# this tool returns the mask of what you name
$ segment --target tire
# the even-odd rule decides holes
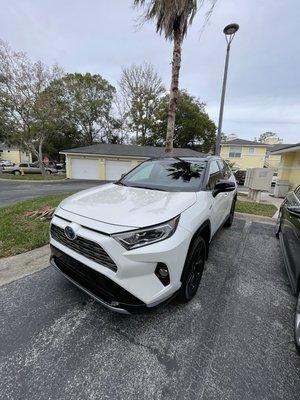
[[[178,297],[182,302],[187,302],[191,300],[196,294],[201,280],[204,269],[206,257],[207,252],[206,243],[202,236],[198,236],[192,243],[188,252],[183,271],[181,280],[182,284],[179,292]]]
[[[233,200],[229,216],[228,217],[224,224],[224,227],[231,227],[234,219],[234,215],[236,202],[236,198],[233,199],[235,200]]]
[[[279,234],[281,230],[281,220],[282,212],[280,209],[279,212],[276,223],[276,232],[275,234],[276,238],[280,239],[279,238]]]
[[[294,337],[296,349],[299,355],[300,355],[300,291],[298,291],[298,295],[295,313],[294,324]]]
[[[52,174],[51,173],[51,171],[49,170],[45,170],[45,174],[48,175]]]
[[[17,175],[21,175],[21,171],[17,170],[16,170],[12,172],[14,173],[12,174]]]

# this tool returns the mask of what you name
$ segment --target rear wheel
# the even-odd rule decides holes
[[[48,175],[52,174],[51,173],[51,171],[49,170],[45,170],[45,174]]]
[[[206,248],[206,243],[202,236],[198,236],[194,241],[191,246],[188,252],[182,276],[182,285],[179,292],[179,297],[181,301],[186,302],[190,301],[196,294],[203,274],[207,251]]]
[[[236,198],[233,199],[235,200],[233,200],[231,208],[230,213],[225,223],[224,224],[225,227],[229,227],[233,225],[232,224],[234,219],[234,215],[236,202]]]
[[[17,170],[12,172],[14,173],[12,174],[17,175],[21,175],[21,171]]]

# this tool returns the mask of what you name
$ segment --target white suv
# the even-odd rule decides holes
[[[51,264],[57,268],[71,281],[108,308],[123,313],[133,313],[152,309],[177,295],[184,301],[188,301],[194,297],[199,286],[212,237],[222,225],[230,226],[233,220],[236,197],[236,184],[234,176],[225,162],[218,157],[211,156],[200,158],[182,158],[172,157],[148,160],[139,165],[118,181],[80,192],[64,200],[56,210],[51,225]]]

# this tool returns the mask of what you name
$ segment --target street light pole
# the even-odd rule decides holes
[[[227,78],[229,61],[230,51],[230,46],[235,34],[239,28],[239,24],[230,24],[225,27],[223,31],[225,35],[227,43],[226,57],[225,62],[224,74],[223,79],[221,99],[219,116],[217,136],[215,148],[215,154],[220,156],[221,144],[222,126],[223,118],[224,106],[226,90]]]

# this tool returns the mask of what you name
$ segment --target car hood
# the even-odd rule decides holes
[[[113,184],[107,184],[100,187],[89,189],[78,193],[66,199],[60,204],[60,208],[66,211],[97,221],[115,225],[139,228],[154,225],[169,220],[182,212],[195,203],[197,195],[193,192],[166,192],[154,190],[121,186]]]

